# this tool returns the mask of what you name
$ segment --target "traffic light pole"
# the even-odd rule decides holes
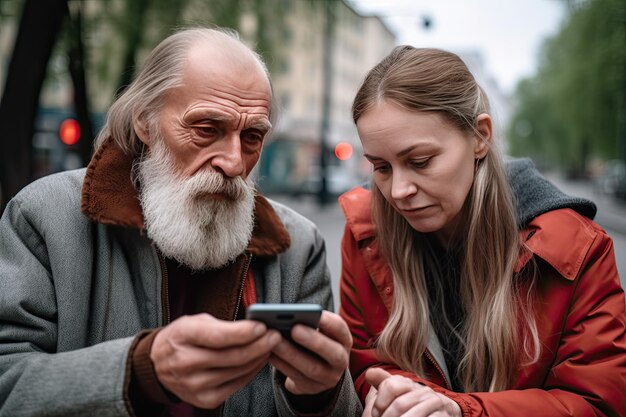
[[[325,25],[323,51],[323,69],[322,112],[320,134],[320,157],[319,161],[320,173],[320,187],[318,191],[318,204],[323,207],[330,202],[330,196],[328,190],[327,173],[329,141],[332,88],[333,62],[333,42],[335,21],[334,6],[334,0],[325,0]]]
[[[70,32],[69,61],[68,68],[74,88],[74,106],[81,133],[80,140],[77,145],[78,153],[84,166],[87,166],[91,158],[93,148],[94,134],[92,123],[90,117],[90,108],[87,91],[87,86],[85,68],[86,61],[83,34],[82,3],[76,3],[72,9],[68,10],[68,24]]]

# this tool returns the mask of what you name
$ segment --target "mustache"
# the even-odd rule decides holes
[[[183,180],[181,185],[190,195],[209,194],[221,194],[233,200],[238,200],[254,191],[253,185],[240,177],[228,178],[216,171],[201,171],[188,178]]]

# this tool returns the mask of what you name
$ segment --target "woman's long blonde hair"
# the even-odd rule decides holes
[[[509,388],[522,365],[524,353],[529,363],[537,360],[540,350],[536,324],[531,305],[533,285],[526,285],[527,291],[520,291],[522,286],[514,277],[514,268],[522,246],[519,239],[515,208],[504,170],[501,156],[495,146],[491,145],[488,154],[477,163],[474,181],[462,210],[461,230],[456,231],[459,243],[461,301],[466,314],[463,328],[455,330],[464,348],[457,373],[465,391],[497,391]],[[353,117],[355,124],[364,112],[383,101],[392,102],[410,110],[437,112],[462,131],[482,137],[475,127],[477,115],[489,112],[488,100],[463,61],[452,53],[435,49],[418,49],[408,46],[399,46],[370,71],[356,95],[353,105]],[[426,236],[414,230],[407,222],[385,199],[376,185],[372,183],[373,205],[372,212],[380,247],[392,270],[394,282],[394,300],[389,320],[376,342],[377,354],[403,368],[424,377],[424,357],[431,328],[429,319],[430,309],[425,277],[427,271],[437,280],[435,261]]]

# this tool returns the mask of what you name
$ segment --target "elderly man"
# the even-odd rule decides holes
[[[232,34],[214,29],[188,29],[172,35],[153,50],[139,76],[112,105],[88,169],[55,174],[30,184],[8,204],[0,225],[0,416],[36,415],[61,416],[156,416],[227,415],[231,416],[360,415],[361,407],[346,369],[352,340],[345,321],[331,311],[323,311],[318,331],[302,326],[293,327],[291,342],[259,322],[243,319],[245,307],[255,302],[288,303],[318,303],[332,311],[332,299],[323,241],[313,224],[286,207],[257,195],[250,174],[259,158],[264,139],[271,128],[271,85],[262,61]]]

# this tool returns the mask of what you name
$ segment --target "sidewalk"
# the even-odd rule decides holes
[[[327,262],[331,275],[335,309],[337,312],[339,305],[339,281],[341,269],[341,248],[340,244],[343,233],[345,222],[341,209],[336,201],[323,207],[319,206],[314,196],[305,196],[298,198],[282,195],[269,195],[272,199],[288,206],[309,219],[316,224],[325,241]]]

